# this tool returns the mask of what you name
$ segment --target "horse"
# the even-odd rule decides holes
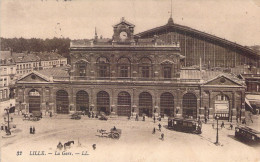
[[[64,143],[64,148],[65,150],[68,146],[70,149],[72,143],[74,146],[74,141],[69,141],[66,143]]]
[[[103,134],[107,134],[106,130],[101,129],[96,131],[102,134],[102,138],[103,136]]]

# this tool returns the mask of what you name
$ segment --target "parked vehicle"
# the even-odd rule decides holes
[[[168,119],[168,128],[171,129],[179,131],[192,133],[201,134],[202,132],[202,123],[199,121],[193,119],[189,119],[181,118],[172,117]]]
[[[235,127],[235,137],[242,140],[252,142],[260,142],[260,132],[251,128],[250,128],[246,126],[239,126]]]
[[[77,113],[75,113],[71,115],[71,119],[80,120],[81,119],[81,115],[80,114],[76,112]]]
[[[102,130],[97,130],[97,133],[98,131],[101,135],[101,137],[108,137],[114,139],[119,139],[121,135],[122,131],[123,130],[119,129],[111,128],[110,132],[105,131],[107,130],[100,129]]]

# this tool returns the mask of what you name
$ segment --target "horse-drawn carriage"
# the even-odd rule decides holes
[[[24,117],[23,121],[24,120],[35,121],[39,121],[42,117],[42,112],[40,111],[32,111],[32,113],[28,114],[22,114]]]
[[[114,139],[119,139],[121,135],[122,131],[121,129],[117,129],[114,127],[115,128],[111,128],[110,132],[106,132],[108,131],[101,129],[96,131],[99,132],[101,135],[101,137],[108,137]]]

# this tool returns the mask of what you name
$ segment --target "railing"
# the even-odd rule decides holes
[[[189,79],[171,78],[151,78],[133,77],[99,77],[81,76],[73,76],[69,77],[53,77],[54,80],[60,80],[77,81],[120,81],[150,81],[167,82],[187,82],[198,83],[202,80],[198,79]]]

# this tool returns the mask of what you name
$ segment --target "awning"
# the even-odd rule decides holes
[[[260,95],[256,94],[248,94],[247,96],[246,94],[246,99],[248,99],[248,101],[249,101],[251,105],[257,105],[255,106],[260,107]]]
[[[246,109],[247,110],[253,112],[253,109],[248,99],[246,98],[245,97]]]

